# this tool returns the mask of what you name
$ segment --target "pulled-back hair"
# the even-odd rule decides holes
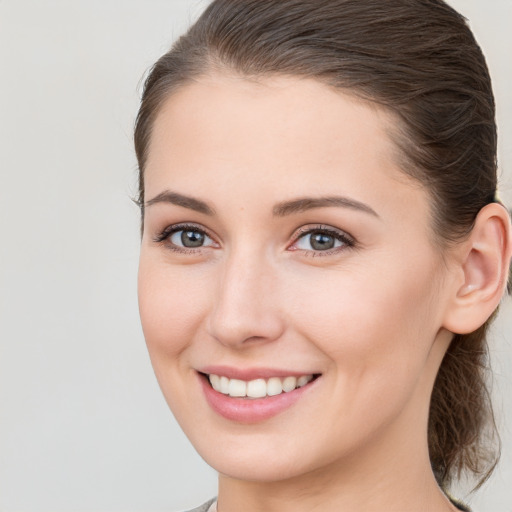
[[[197,21],[153,67],[147,78],[135,130],[135,145],[139,166],[139,204],[144,215],[144,173],[154,121],[164,102],[174,90],[209,73],[235,73],[248,77],[283,75],[311,78],[383,106],[395,116],[396,126],[392,137],[398,149],[402,171],[422,183],[430,196],[433,232],[440,248],[455,243],[468,235],[481,208],[495,200],[497,180],[495,104],[485,59],[463,17],[441,0],[214,0]],[[486,337],[488,322],[473,333],[464,335],[455,334],[439,370],[432,393],[428,429],[428,439],[431,464],[439,484],[444,488],[464,472],[473,473],[481,483],[489,476],[498,459],[499,447],[487,385],[488,355]]]

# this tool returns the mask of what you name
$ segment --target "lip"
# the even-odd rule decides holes
[[[305,375],[319,375],[318,372],[305,371],[299,372],[291,370],[274,368],[247,368],[243,369],[227,366],[217,365],[215,366],[208,366],[197,369],[198,372],[203,374],[224,376],[233,379],[237,379],[247,381],[258,379],[268,379],[274,377],[283,378],[289,376],[299,377]]]
[[[289,392],[284,392],[278,395],[254,399],[230,397],[214,390],[210,384],[206,375],[198,372],[198,377],[207,402],[213,411],[228,420],[246,424],[262,422],[280,414],[291,407],[314,387],[319,379],[318,376],[306,385]],[[267,377],[264,370],[241,370],[219,371],[221,367],[216,367],[215,372],[205,372],[243,380],[251,380],[257,378],[265,378],[303,375],[306,373],[288,372],[281,374],[272,369],[271,375]]]

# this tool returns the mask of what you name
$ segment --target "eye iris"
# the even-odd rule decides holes
[[[181,241],[183,246],[192,248],[196,247],[200,247],[204,244],[204,240],[205,236],[204,234],[197,231],[186,230],[181,233]]]
[[[335,239],[333,236],[320,232],[310,234],[310,243],[312,248],[316,250],[327,250],[333,248],[335,244]]]

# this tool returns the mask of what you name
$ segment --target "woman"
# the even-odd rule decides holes
[[[218,498],[197,510],[223,511],[450,511],[466,509],[446,495],[451,481],[467,471],[483,482],[498,460],[487,444],[493,421],[485,385],[486,329],[505,290],[512,250],[509,215],[496,198],[496,134],[493,96],[485,60],[463,18],[440,0],[216,0],[174,47],[155,64],[147,80],[134,136],[140,171],[140,202],[143,223],[139,278],[139,301],[143,328],[155,373],[171,410],[202,457],[219,472]]]

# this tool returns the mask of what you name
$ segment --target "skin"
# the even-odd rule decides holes
[[[146,205],[139,274],[139,302],[143,328],[152,363],[164,396],[187,436],[204,459],[219,472],[219,512],[252,511],[455,511],[438,487],[430,469],[426,432],[429,400],[435,376],[452,336],[446,325],[462,320],[453,315],[454,295],[463,296],[466,274],[461,265],[471,248],[453,254],[441,251],[433,240],[428,192],[401,172],[390,135],[394,121],[392,115],[311,80],[269,78],[253,81],[234,76],[211,75],[179,89],[167,100],[155,121],[145,175]],[[209,407],[199,382],[197,369],[212,364],[243,368],[282,368],[321,375],[293,406],[266,421],[244,424],[222,418]],[[319,207],[280,216],[272,214],[277,204],[306,196],[316,198],[336,194],[364,204],[376,214],[343,205]],[[209,235],[205,246],[191,249],[174,246],[179,236],[156,241],[164,229],[180,223],[192,224]],[[342,243],[332,251],[313,250],[303,229],[322,227],[348,234],[354,245]],[[207,203],[213,215],[167,201],[150,201],[168,190]]]

